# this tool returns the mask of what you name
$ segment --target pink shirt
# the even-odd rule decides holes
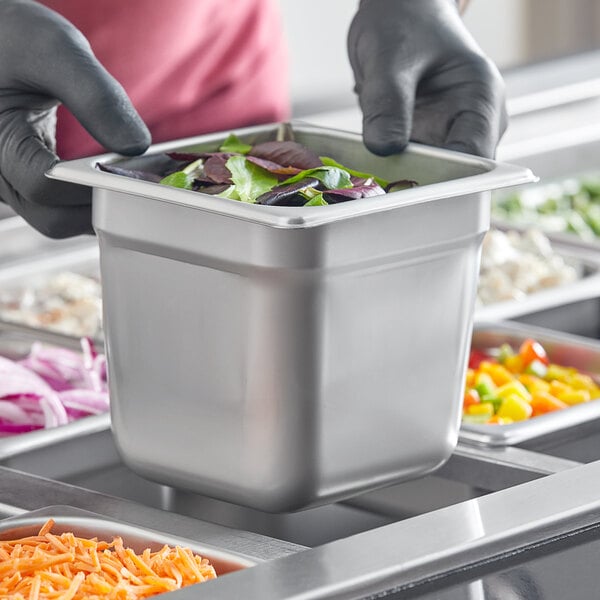
[[[154,143],[193,135],[287,118],[289,111],[286,47],[276,0],[178,0],[171,2],[160,0],[42,0],[44,4],[63,15],[87,36],[98,59],[123,86],[152,133]],[[64,107],[60,107],[57,134],[58,154],[65,159],[95,154],[104,151]]]

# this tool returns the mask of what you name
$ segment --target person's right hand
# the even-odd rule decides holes
[[[0,199],[9,205],[38,231],[50,237],[59,238],[93,232],[91,224],[91,193],[88,188],[48,179],[44,173],[59,160],[55,152],[55,138],[56,108],[61,101],[97,140],[109,150],[128,155],[140,154],[150,145],[150,134],[119,83],[97,61],[85,37],[70,23],[56,13],[30,0],[0,0]]]

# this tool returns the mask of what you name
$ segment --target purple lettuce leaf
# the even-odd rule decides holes
[[[231,173],[226,165],[227,161],[232,155],[231,153],[215,153],[205,160],[203,167],[205,177],[217,184],[232,184]]]
[[[393,181],[389,183],[385,188],[385,192],[388,193],[399,191],[416,187],[419,185],[417,181],[406,179],[401,180]]]
[[[192,189],[195,191],[211,195],[217,195],[222,193],[231,186],[228,184],[215,184],[209,181],[204,180],[200,179],[195,179],[192,185]]]
[[[95,164],[99,170],[114,174],[151,182],[158,183],[162,180],[162,176],[157,174],[146,171],[122,168],[111,164],[104,164],[99,162]]]
[[[296,142],[290,141],[271,141],[255,145],[249,153],[248,157],[252,156],[272,161],[285,167],[292,166],[304,170],[322,166],[322,162],[318,155],[304,146]]]
[[[385,194],[384,189],[372,179],[368,180],[352,177],[353,187],[340,189],[329,190],[323,191],[323,196],[329,204],[333,204],[354,199],[369,197]]]
[[[284,166],[273,161],[253,156],[246,156],[246,159],[256,165],[268,171],[273,174],[284,176],[287,178],[300,172],[302,170],[292,166]]]
[[[277,186],[259,196],[255,202],[258,204],[273,206],[302,206],[307,202],[306,198],[297,192],[308,187],[314,188],[318,186],[320,182],[315,179],[306,179],[295,183]]]

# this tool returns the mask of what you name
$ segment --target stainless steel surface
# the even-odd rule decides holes
[[[125,500],[27,474],[0,466],[0,514],[21,515],[26,511],[32,511],[58,505],[67,506],[94,512],[114,521],[121,521],[130,525],[159,531],[166,536],[179,537],[191,540],[258,561],[270,560],[304,550],[301,546],[244,531],[238,531],[203,521],[160,510]]]
[[[51,518],[56,522],[51,531],[58,535],[65,532],[71,532],[78,537],[93,538],[110,542],[116,536],[122,537],[124,546],[131,548],[138,554],[148,548],[155,552],[165,545],[189,548],[196,554],[208,559],[219,576],[256,565],[260,561],[235,552],[226,552],[214,546],[202,544],[200,540],[193,540],[187,537],[170,535],[157,530],[151,525],[144,527],[68,506],[50,506],[29,512],[0,521],[0,540],[8,540],[35,535],[46,521]]]
[[[88,436],[105,432],[110,434],[110,414],[105,414],[86,417],[61,426],[50,429],[44,429],[6,437],[0,437],[0,465],[18,467],[27,463],[32,452],[42,450],[33,460],[45,464],[44,455],[52,447],[60,447],[68,442],[85,444]],[[0,355],[15,361],[27,355],[33,343],[39,341],[54,346],[76,350],[80,349],[79,343],[67,337],[21,327],[17,325],[5,324],[0,323]],[[63,471],[65,463],[55,455],[52,460],[55,469],[48,476],[59,476]],[[74,449],[71,444],[70,450]]]
[[[8,265],[23,263],[38,258],[42,258],[48,255],[59,256],[64,253],[69,253],[79,250],[84,251],[97,246],[97,240],[91,236],[82,236],[61,240],[56,240],[45,237],[34,229],[20,217],[14,216],[0,220],[0,267]]]
[[[359,136],[296,124],[294,138],[322,155],[395,179],[411,175],[424,185],[413,190],[325,207],[263,207],[211,197],[101,172],[92,166],[98,161],[114,160],[109,156],[58,164],[50,175],[94,186],[94,223],[99,236],[114,430],[121,453],[135,471],[166,484],[264,510],[284,511],[326,502],[433,470],[449,456],[456,441],[460,395],[482,235],[489,223],[485,190],[531,180],[531,172],[456,153],[413,145],[402,155],[384,158],[368,154]],[[180,148],[200,150],[218,147],[223,133],[154,147],[150,154]],[[245,140],[273,139],[278,127],[270,125],[237,132]],[[426,353],[437,378],[422,377],[420,355]],[[365,431],[377,431],[376,439],[365,440]],[[402,394],[419,402],[402,402]]]
[[[297,513],[270,514],[163,486],[139,477],[122,464],[108,430],[80,438],[63,441],[18,455],[8,465],[33,474],[54,478],[85,488],[113,495],[172,512],[309,546],[314,546],[388,524],[394,520],[408,518],[496,490],[511,486],[574,466],[578,463],[515,448],[486,448],[459,444],[447,463],[432,476],[386,488],[349,499],[345,502],[311,509]]]
[[[598,248],[598,252],[555,241],[552,245],[554,251],[568,263],[582,270],[583,276],[576,281],[562,285],[534,292],[521,299],[505,301],[477,307],[474,314],[474,322],[490,322],[514,318],[529,314],[536,313],[564,305],[598,298],[600,294],[600,245]],[[503,230],[515,229],[519,231],[519,227],[512,228],[503,226]]]
[[[6,286],[24,285],[33,279],[48,276],[68,269],[85,275],[98,274],[99,270],[99,247],[95,244],[56,254],[50,253],[45,253],[39,256],[29,257],[19,262],[3,265],[0,271],[0,285]]]
[[[488,448],[483,448],[466,444],[459,444],[449,461],[435,474],[440,477],[461,482],[486,490],[495,491],[515,486],[525,482],[579,466],[581,463],[514,447]]]
[[[581,436],[581,427],[600,431],[600,401],[592,400],[588,402],[526,420],[505,425],[480,425],[468,423],[462,423],[459,436],[461,440],[493,446],[504,446],[517,444],[558,433],[561,441],[567,437],[576,438]],[[472,348],[485,349],[497,348],[505,342],[516,348],[527,338],[534,338],[544,346],[551,361],[564,366],[572,366],[585,373],[600,377],[600,342],[521,324],[507,322],[495,324],[476,324],[473,331]]]
[[[268,561],[207,584],[179,592],[177,598],[237,599],[241,597],[269,599],[349,599],[387,596],[465,567],[595,524],[600,513],[600,463],[593,463],[440,510],[333,542],[314,549],[297,552],[298,547],[159,511],[113,498],[0,468],[0,507],[33,510],[41,506],[59,503],[83,508],[122,521],[247,555]],[[291,552],[295,554],[276,560],[267,560]]]
[[[566,304],[513,317],[512,320],[529,325],[553,330],[594,339],[600,339],[600,296]]]
[[[196,589],[179,592],[179,598],[209,598],[217,600],[238,598],[241,591],[249,598],[296,600],[379,598],[401,593],[425,582],[476,563],[480,564],[497,557],[598,523],[600,507],[600,464],[595,463],[573,469],[411,519],[330,543],[317,548],[233,574],[219,582],[204,584]]]

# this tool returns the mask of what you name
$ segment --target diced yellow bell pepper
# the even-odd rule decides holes
[[[564,367],[559,365],[553,364],[549,364],[545,377],[546,381],[551,381],[555,380],[566,383],[568,381],[569,377],[577,373],[577,370],[569,367]]]
[[[467,407],[466,413],[470,415],[484,415],[490,417],[494,416],[494,408],[493,404],[486,402],[478,404],[474,404]]]
[[[585,389],[591,392],[595,391],[599,389],[595,382],[590,376],[580,373],[576,373],[570,377],[569,383],[573,388],[578,389]]]
[[[548,392],[550,388],[550,384],[548,382],[533,375],[527,374],[522,374],[518,376],[519,381],[526,387],[531,394],[534,394],[540,392]]]
[[[549,393],[558,398],[562,394],[570,392],[573,389],[567,384],[557,380],[550,381],[550,386]]]
[[[567,404],[572,405],[588,402],[591,398],[589,390],[579,390],[571,389],[570,391],[566,391],[558,395],[558,399]]]
[[[466,379],[466,387],[473,387],[475,379],[475,370],[469,368],[468,370],[467,368]]]
[[[492,416],[487,422],[487,424],[491,424],[504,425],[510,424],[514,422],[513,419],[506,417],[500,417],[497,415]]]
[[[531,405],[517,394],[512,394],[505,397],[497,412],[497,416],[503,418],[508,418],[514,421],[522,421],[528,419],[533,413]]]
[[[499,397],[504,399],[512,395],[515,395],[527,402],[531,402],[531,394],[523,384],[515,379],[510,382],[496,389],[495,394]]]
[[[479,365],[479,369],[483,372],[488,373],[497,386],[501,386],[512,381],[514,377],[507,368],[500,364],[484,361]]]
[[[511,373],[518,373],[522,372],[523,368],[523,361],[520,355],[516,354],[515,355],[507,357],[503,364]]]

